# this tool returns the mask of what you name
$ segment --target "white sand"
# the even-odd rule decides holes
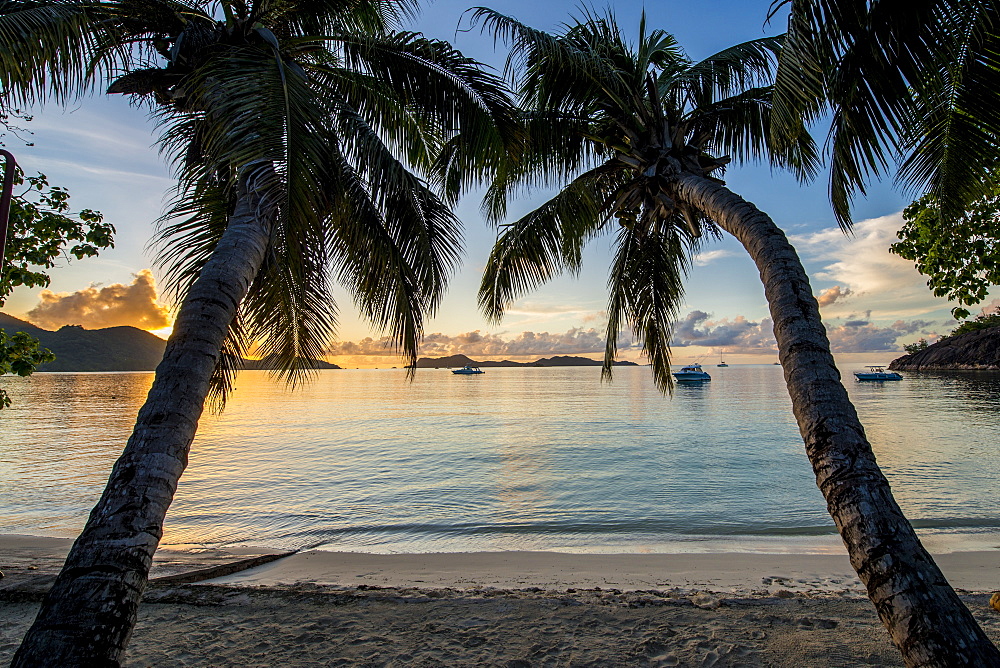
[[[545,552],[498,552],[378,555],[359,553],[309,551],[210,582],[238,586],[268,586],[313,583],[343,586],[369,585],[390,587],[459,588],[490,587],[512,589],[532,587],[561,590],[602,587],[623,590],[667,589],[704,590],[735,594],[773,594],[779,591],[865,595],[846,555],[742,554],[576,554]],[[1000,588],[1000,552],[967,552],[938,555],[937,561],[954,587],[969,591],[991,591]]]

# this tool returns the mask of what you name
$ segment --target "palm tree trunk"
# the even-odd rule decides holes
[[[987,638],[923,546],[892,496],[836,367],[824,327],[803,266],[782,231],[764,213],[723,186],[694,174],[681,174],[676,183],[678,200],[694,205],[742,243],[758,267],[768,301],[783,370],[793,409],[818,485],[847,548],[851,562],[863,582],[882,621],[908,666],[1000,666],[1000,652]]]
[[[138,605],[146,584],[152,559],[162,534],[163,521],[187,461],[190,448],[228,328],[265,257],[274,216],[251,188],[242,187],[237,206],[219,243],[183,302],[145,404],[139,412],[134,431],[111,473],[106,489],[72,548],[63,567],[12,662],[12,666],[119,666],[135,623]]]

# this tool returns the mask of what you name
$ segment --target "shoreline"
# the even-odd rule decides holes
[[[356,587],[523,590],[533,588],[549,591],[596,589],[627,591],[667,590],[681,593],[708,592],[731,596],[842,596],[866,598],[865,590],[845,555],[713,553],[689,554],[578,554],[547,552],[483,552],[381,555],[312,550],[300,552],[262,566],[212,580],[213,584],[242,587],[275,587],[305,585]],[[964,592],[987,593],[1000,589],[1000,553],[979,551],[933,555],[953,587]]]
[[[681,553],[581,553],[537,551],[457,552],[386,554],[308,550],[292,552],[261,547],[217,548],[191,545],[186,549],[159,549],[149,578],[181,582],[185,573],[201,572],[204,583],[229,587],[292,587],[300,585],[349,588],[366,587],[438,589],[487,589],[512,590],[531,588],[546,590],[588,589],[706,591],[738,596],[813,595],[865,596],[864,589],[845,554],[818,554],[722,552]],[[0,570],[6,575],[0,582],[0,591],[16,587],[29,579],[41,584],[43,579],[55,577],[72,543],[72,539],[0,534]],[[960,591],[982,593],[1000,590],[1000,549],[933,554],[934,558],[954,588]]]
[[[214,667],[260,665],[494,666],[512,668],[551,665],[679,666],[899,666],[903,665],[844,555],[714,553],[664,554],[578,554],[558,552],[485,552],[387,555],[313,550],[281,555],[269,563],[196,583],[171,578],[215,572],[221,566],[240,566],[274,554],[259,548],[218,549],[192,546],[186,551],[159,549],[123,666],[177,665]],[[72,539],[0,535],[0,662],[8,663],[37,611],[41,596],[60,566]],[[940,566],[991,639],[1000,641],[1000,615],[988,608],[989,589],[1000,588],[1000,555],[996,550],[935,555]]]

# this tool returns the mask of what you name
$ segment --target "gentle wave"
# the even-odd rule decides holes
[[[696,551],[719,545],[739,550],[784,549],[791,544],[825,550],[837,540],[793,421],[780,367],[733,366],[715,371],[710,385],[677,388],[672,399],[658,394],[646,368],[620,368],[613,384],[601,383],[598,368],[490,369],[481,377],[459,378],[443,370],[421,370],[411,383],[402,370],[329,371],[298,392],[290,392],[260,371],[241,374],[233,401],[221,416],[205,415],[166,525],[164,543],[249,544],[369,551],[463,551],[505,549],[569,549],[579,551]],[[899,384],[847,384],[877,455],[903,510],[922,534],[935,540],[972,540],[987,544],[1000,533],[999,455],[995,438],[1000,421],[1000,374],[911,374]],[[151,380],[151,374],[38,374],[28,379],[0,378],[16,404],[0,413],[0,525],[5,531],[70,536],[80,529],[127,437]]]

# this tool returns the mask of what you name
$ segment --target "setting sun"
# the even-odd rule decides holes
[[[173,326],[165,327],[153,330],[146,330],[148,332],[165,340],[169,338],[173,331]]]

